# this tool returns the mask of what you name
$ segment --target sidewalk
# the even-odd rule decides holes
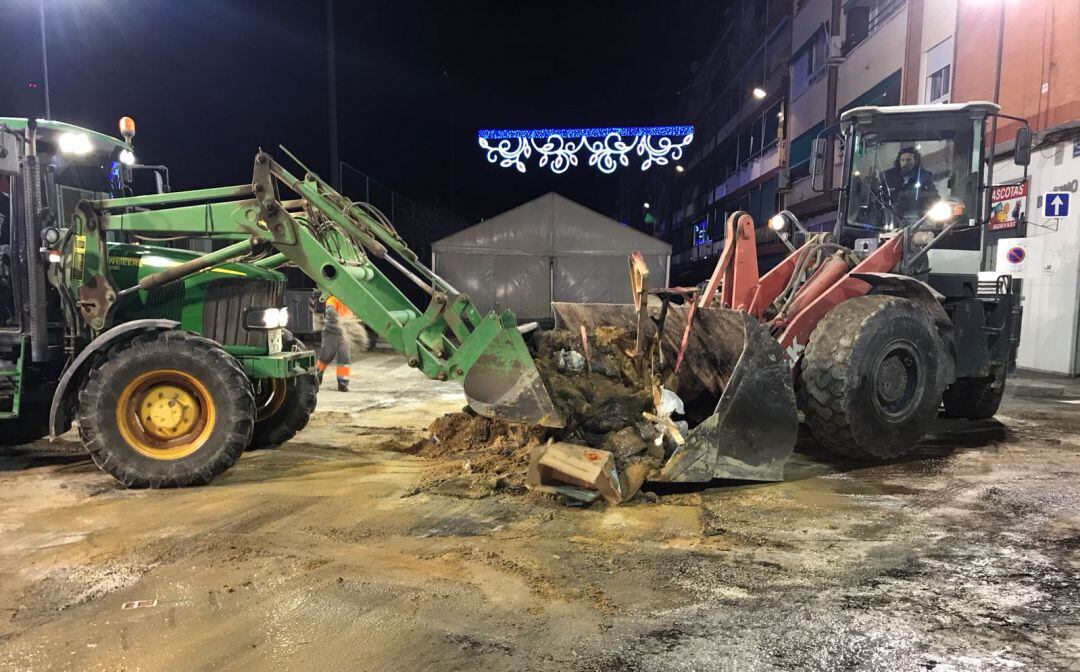
[[[1080,398],[1080,377],[1069,377],[1019,369],[1010,375],[1006,382],[1006,393],[1013,396],[1045,398]]]

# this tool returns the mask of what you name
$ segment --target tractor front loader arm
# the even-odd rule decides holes
[[[119,289],[119,294],[151,289],[228,262],[246,261],[268,269],[290,263],[310,277],[325,296],[333,295],[407,360],[431,379],[462,381],[468,401],[477,412],[495,418],[557,427],[563,424],[519,331],[512,311],[481,315],[470,300],[421,263],[385,216],[370,205],[348,199],[308,169],[300,179],[274,160],[267,152],[256,154],[251,184],[191,191],[88,202],[87,234],[109,230],[124,234],[226,239],[233,244],[140,280],[137,286]],[[384,260],[431,297],[424,310],[413,304],[372,260]],[[97,309],[98,323],[88,320],[95,333],[109,323],[103,314],[111,304],[109,295],[93,304],[85,299],[82,305]],[[282,191],[292,192],[297,198],[282,200]]]
[[[563,424],[519,331],[512,311],[481,315],[466,295],[460,293],[420,262],[391,224],[374,209],[347,199],[310,171],[300,180],[262,151],[256,157],[253,182],[254,200],[240,218],[263,238],[268,238],[285,258],[313,279],[324,294],[334,295],[414,366],[433,379],[462,381],[468,401],[477,412],[495,418],[557,427]],[[369,257],[385,260],[431,296],[427,307],[421,311],[383,273]],[[304,216],[295,215],[278,200],[278,185],[283,185],[302,198]]]

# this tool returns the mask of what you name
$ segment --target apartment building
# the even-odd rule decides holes
[[[681,285],[707,275],[721,246],[727,213],[744,209],[763,222],[774,210],[786,153],[783,148],[791,37],[791,0],[750,0],[730,4],[706,59],[696,64],[688,81],[680,90],[681,102],[677,117],[695,125],[695,140],[680,163],[636,174],[631,170],[623,175],[621,203],[621,221],[673,244],[671,282]],[[782,250],[778,242],[763,239],[765,255],[775,246],[775,255]]]
[[[1018,364],[1023,368],[1080,376],[1080,174],[1080,1],[1071,0],[747,0],[732,3],[707,60],[697,65],[683,90],[679,119],[696,125],[695,142],[680,164],[642,174],[626,174],[623,185],[623,221],[674,245],[670,278],[674,284],[693,284],[707,277],[722,247],[726,215],[745,209],[758,221],[759,259],[764,270],[785,252],[764,225],[769,215],[786,206],[814,230],[832,229],[835,219],[835,196],[813,190],[809,174],[811,147],[815,138],[847,109],[864,105],[930,104],[994,99],[999,34],[1003,35],[999,101],[1005,114],[1025,119],[1036,133],[1033,156],[1026,177],[1009,156],[1019,122],[1005,120],[999,125],[994,185],[1026,184],[1026,196],[1019,209],[1023,216],[1005,218],[986,230],[990,248],[983,266],[992,270],[998,241],[1028,238],[1031,270],[1024,279],[1025,316]],[[1047,217],[1042,206],[1047,192],[1073,193],[1077,201],[1068,217]],[[825,173],[828,187],[840,175]]]

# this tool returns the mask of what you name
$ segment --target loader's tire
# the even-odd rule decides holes
[[[305,427],[316,407],[319,384],[315,373],[311,372],[285,379],[267,379],[256,383],[256,418],[249,450],[265,448],[279,445],[289,440]],[[287,340],[283,347],[297,351],[307,351],[307,347],[297,339],[291,339],[291,343]]]
[[[942,398],[941,365],[944,354],[931,318],[926,311],[910,300],[888,296],[864,296],[845,301],[830,311],[816,326],[801,360],[797,385],[800,405],[811,433],[822,446],[838,454],[860,459],[885,459],[897,457],[910,451],[927,430],[935,417]]]
[[[943,395],[943,403],[946,417],[974,419],[988,419],[995,415],[1001,403],[1004,391],[1004,384],[994,387],[994,377],[960,377],[946,389]]]
[[[104,363],[94,368],[79,395],[78,416],[82,440],[97,465],[129,488],[179,487],[205,484],[232,466],[248,445],[254,423],[255,409],[251,384],[236,360],[213,341],[183,331],[169,331],[139,336],[109,352]]]

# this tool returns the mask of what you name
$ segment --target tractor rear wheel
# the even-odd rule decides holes
[[[909,453],[935,418],[942,396],[941,362],[944,356],[939,337],[927,312],[909,299],[876,295],[850,299],[833,308],[816,327],[800,363],[798,385],[799,403],[811,433],[820,444],[838,454],[861,459],[887,459]]]
[[[951,418],[988,419],[995,415],[1001,403],[1004,391],[1004,384],[996,385],[995,377],[960,377],[946,389],[943,396],[943,403],[946,416]]]
[[[232,466],[247,446],[251,436],[255,412],[251,384],[236,360],[215,342],[187,332],[170,331],[138,336],[119,348],[109,352],[104,363],[94,368],[80,393],[78,414],[81,438],[97,465],[128,487],[179,487],[205,484]]]
[[[285,379],[264,379],[256,383],[256,418],[249,449],[259,449],[279,445],[289,440],[306,426],[316,406],[318,387],[318,380],[314,371]],[[285,348],[303,352],[308,348],[296,338],[284,344]]]

